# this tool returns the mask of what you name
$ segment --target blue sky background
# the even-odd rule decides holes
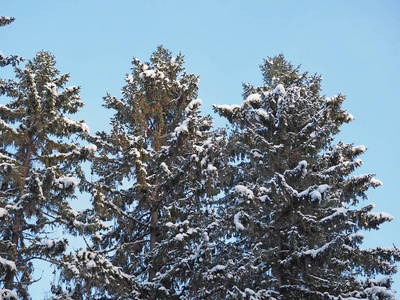
[[[77,118],[84,118],[92,132],[107,129],[111,113],[101,107],[103,97],[107,92],[120,97],[120,90],[124,83],[125,74],[130,72],[132,56],[146,61],[160,43],[177,55],[180,50],[186,57],[186,70],[201,76],[199,96],[203,101],[203,113],[212,113],[211,104],[237,104],[241,103],[242,81],[258,85],[262,84],[259,66],[264,58],[282,53],[295,65],[302,64],[302,70],[323,75],[323,93],[329,97],[341,91],[349,97],[343,106],[356,117],[353,123],[344,126],[338,140],[366,145],[369,150],[363,157],[364,165],[357,173],[375,173],[384,185],[369,192],[370,201],[376,204],[375,212],[384,211],[393,215],[395,220],[382,226],[380,231],[366,234],[365,247],[400,245],[400,212],[399,181],[400,161],[398,151],[400,144],[399,124],[400,102],[400,1],[375,0],[295,1],[219,1],[215,0],[191,1],[187,0],[111,1],[1,0],[0,5],[0,15],[16,17],[16,21],[9,26],[0,28],[0,49],[5,55],[16,54],[31,59],[39,50],[50,50],[56,57],[61,73],[71,72],[70,84],[82,86],[81,97],[86,104]],[[400,275],[395,275],[394,289],[400,291]],[[1,68],[0,77],[10,76],[10,68]],[[226,123],[215,116],[217,127]],[[4,104],[8,99],[1,97],[0,103]],[[42,299],[38,293],[34,299]]]

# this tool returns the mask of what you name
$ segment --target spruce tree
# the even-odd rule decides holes
[[[88,134],[88,127],[84,122],[72,119],[67,116],[76,113],[83,104],[79,95],[80,88],[76,86],[65,87],[70,74],[60,75],[55,65],[56,63],[54,56],[42,50],[32,60],[28,60],[23,69],[15,68],[17,81],[13,82],[13,89],[7,91],[13,99],[7,105],[0,105],[0,134],[1,140],[0,161],[0,289],[3,298],[29,299],[28,287],[39,278],[33,278],[34,260],[38,259],[57,264],[67,245],[67,239],[57,238],[52,232],[61,226],[74,230],[79,213],[73,210],[67,200],[74,197],[74,191],[82,174],[79,164],[90,154],[90,148],[81,146],[71,138],[84,137]]]
[[[384,212],[373,212],[374,204],[361,205],[360,200],[367,200],[367,188],[380,186],[381,182],[372,174],[352,175],[353,171],[363,164],[358,157],[366,151],[366,147],[340,142],[333,142],[342,125],[353,120],[353,116],[341,107],[345,97],[342,93],[329,98],[321,95],[321,76],[301,73],[299,68],[286,61],[282,54],[268,59],[260,66],[263,76],[264,85],[257,87],[244,83],[244,102],[240,105],[217,105],[214,110],[229,120],[232,130],[226,151],[231,157],[231,167],[235,175],[224,173],[232,181],[220,203],[219,240],[218,255],[213,258],[214,269],[204,274],[209,283],[210,299],[394,299],[394,294],[391,290],[391,275],[398,271],[395,264],[400,258],[400,253],[397,247],[362,249],[363,230],[377,230],[381,224],[394,218]]]
[[[213,228],[212,196],[217,193],[217,179],[220,156],[219,148],[225,141],[218,133],[210,131],[212,124],[209,116],[201,116],[199,109],[201,102],[197,97],[199,77],[184,71],[184,57],[180,54],[173,58],[171,52],[160,46],[147,63],[133,58],[132,73],[126,76],[121,99],[107,95],[104,99],[106,108],[116,110],[111,122],[112,128],[111,133],[99,132],[90,141],[97,146],[98,154],[93,162],[93,173],[99,177],[98,181],[88,182],[88,189],[92,191],[95,211],[111,227],[107,230],[97,232],[93,236],[93,246],[76,253],[68,267],[70,274],[66,273],[66,280],[74,278],[73,270],[77,270],[74,293],[80,290],[85,297],[93,296],[114,299],[173,299],[191,297],[198,292],[203,258],[209,254],[208,234]]]
[[[20,57],[16,55],[12,55],[6,56],[0,51],[0,67],[4,67],[8,65],[16,66],[19,62],[23,61],[24,60]],[[10,95],[15,87],[15,83],[13,80],[9,79],[5,80],[5,79],[0,78],[0,96],[6,94]],[[16,19],[12,17],[0,16],[0,27],[6,26],[13,22]]]

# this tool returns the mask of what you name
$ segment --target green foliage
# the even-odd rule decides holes
[[[94,207],[99,219],[112,224],[109,229],[93,234],[93,244],[88,251],[90,257],[102,257],[108,261],[108,270],[93,260],[72,259],[67,269],[80,271],[75,277],[81,290],[90,291],[97,297],[113,296],[118,297],[144,299],[178,298],[196,291],[193,270],[202,268],[200,255],[207,250],[207,227],[212,221],[206,214],[209,198],[217,193],[220,148],[224,140],[218,133],[210,131],[212,124],[209,116],[201,117],[199,111],[201,100],[196,99],[199,77],[185,72],[183,55],[172,57],[171,52],[159,46],[147,63],[134,58],[132,72],[126,76],[121,99],[107,95],[104,99],[106,108],[116,110],[111,122],[112,128],[111,133],[101,132],[88,139],[97,146],[98,154],[93,161],[93,172],[100,178],[96,181],[89,183],[87,188],[92,193]],[[116,275],[125,277],[116,284],[113,279]],[[109,274],[105,278],[98,274]]]
[[[363,237],[359,230],[368,229],[378,229],[380,224],[393,219],[389,214],[371,212],[373,204],[360,208],[356,206],[360,198],[367,199],[366,192],[368,188],[382,185],[372,174],[368,174],[351,177],[351,173],[363,163],[357,157],[366,151],[366,147],[343,143],[333,144],[333,138],[339,131],[341,125],[353,120],[352,116],[340,107],[345,98],[342,94],[328,98],[319,94],[321,87],[321,77],[317,75],[300,74],[299,68],[287,62],[282,54],[266,60],[261,67],[265,85],[258,87],[244,85],[244,102],[240,105],[220,105],[214,107],[215,111],[228,119],[233,128],[229,141],[228,151],[235,160],[234,171],[237,175],[229,186],[225,186],[229,191],[219,204],[221,219],[220,229],[215,238],[220,240],[214,264],[222,271],[216,277],[211,271],[206,275],[213,287],[210,291],[214,298],[250,299],[340,299],[348,297],[359,298],[393,299],[394,295],[390,288],[390,276],[381,281],[369,278],[381,274],[389,276],[397,271],[395,263],[400,259],[398,248],[360,250]]]
[[[73,135],[84,138],[88,131],[87,125],[82,121],[77,121],[69,118],[63,113],[75,113],[84,103],[80,101],[79,87],[64,88],[70,75],[60,75],[55,66],[55,58],[49,53],[41,50],[33,60],[28,60],[24,69],[15,68],[16,77],[19,81],[15,83],[15,88],[12,93],[13,99],[7,105],[0,105],[0,134],[1,138],[0,167],[0,180],[1,184],[0,199],[1,220],[0,227],[0,253],[4,269],[0,278],[2,286],[7,290],[16,290],[20,299],[29,299],[28,287],[37,279],[32,278],[33,260],[40,259],[57,264],[60,256],[66,249],[68,243],[67,239],[58,239],[50,234],[55,228],[67,225],[73,230],[73,224],[69,224],[66,215],[77,215],[68,204],[67,199],[75,197],[74,191],[78,183],[77,177],[81,174],[80,164],[85,158],[84,150],[76,143],[66,143],[67,139]]]
[[[382,185],[372,174],[352,175],[363,164],[359,158],[367,149],[363,146],[333,142],[342,125],[354,119],[342,106],[345,96],[341,94],[328,98],[320,94],[322,76],[302,73],[281,55],[266,59],[260,67],[264,83],[261,87],[243,84],[243,102],[239,105],[215,105],[214,110],[229,121],[231,130],[228,136],[223,129],[213,130],[211,116],[202,116],[200,110],[201,100],[197,98],[199,76],[185,72],[183,55],[172,56],[171,51],[159,46],[146,63],[134,58],[120,99],[108,94],[104,97],[104,107],[114,111],[110,132],[98,132],[92,136],[83,120],[70,119],[83,105],[79,95],[80,87],[66,87],[70,74],[59,75],[54,56],[42,50],[22,68],[15,67],[20,60],[17,56],[6,57],[0,52],[0,66],[14,65],[17,81],[0,79],[0,93],[13,99],[0,109],[0,298],[29,299],[28,287],[35,281],[33,260],[40,259],[57,265],[61,281],[51,286],[53,299],[370,299],[393,299],[391,275],[396,272],[400,254],[397,247],[362,249],[363,235],[360,230],[376,230],[382,224],[393,219],[389,214],[373,212],[374,204],[361,205],[360,201],[368,200],[367,190]],[[92,207],[78,213],[69,204],[77,187],[91,195]],[[67,253],[68,239],[56,237],[60,228],[82,238],[87,246]],[[79,165],[90,158],[93,178],[89,181]],[[12,23],[12,18],[0,17],[0,27]],[[93,143],[82,147],[77,140]]]

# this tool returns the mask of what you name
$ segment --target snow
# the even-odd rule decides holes
[[[93,260],[89,260],[86,264],[87,268],[91,269],[89,268],[95,268],[97,266],[95,262]]]
[[[369,179],[370,184],[374,187],[377,187],[383,185],[383,183],[379,180],[375,178],[371,178]],[[370,174],[362,174],[360,175],[354,176],[352,179],[356,181],[360,180],[361,181],[365,180],[365,179],[370,177],[372,175]]]
[[[131,151],[130,152],[129,151],[130,155],[137,157],[135,158],[139,158],[141,157],[140,152],[136,149],[138,148],[133,147]]]
[[[125,79],[128,83],[132,83],[134,80],[132,76],[133,75],[128,74]]]
[[[66,87],[65,90],[65,92],[73,92],[78,89],[80,88],[76,86],[69,86],[71,87]]]
[[[355,233],[357,234],[350,234],[349,236],[349,240],[352,241],[355,239],[353,238],[359,238],[364,239],[365,237],[365,235],[363,233],[359,232]]]
[[[89,144],[91,145],[87,145],[83,147],[89,151],[89,152],[94,153],[97,151],[97,146],[93,144]]]
[[[300,172],[302,172],[302,176],[305,176],[307,173],[307,161],[303,160],[299,162],[295,169]]]
[[[363,162],[361,159],[357,159],[354,161],[355,165],[360,166],[364,163]]]
[[[165,75],[162,71],[156,70],[146,70],[144,65],[143,68],[144,69],[145,69],[142,73],[139,74],[139,77],[142,79],[146,78],[145,77],[154,79],[155,78],[160,77],[158,78],[162,79],[166,76]]]
[[[337,238],[327,243],[321,247],[317,249],[308,250],[304,252],[302,252],[306,255],[310,255],[314,258],[329,248],[332,244],[336,243],[336,242],[338,238]]]
[[[81,127],[82,131],[86,133],[89,133],[89,126],[85,123],[82,121],[78,121],[68,118],[64,116],[61,116],[63,122],[65,122],[67,124],[72,126],[76,126]]]
[[[306,167],[307,169],[307,161],[303,160],[299,162],[296,168],[296,169],[301,170],[305,169]]]
[[[386,221],[391,221],[395,218],[393,216],[387,213],[383,212],[372,212],[374,213],[370,213],[366,214],[371,218],[368,220],[373,221],[381,221],[383,218]]]
[[[171,172],[168,167],[163,161],[160,165],[160,166],[164,171],[166,173],[169,175],[171,174]]]
[[[312,202],[313,201],[320,201],[322,198],[322,194],[326,193],[329,190],[330,186],[326,184],[325,184],[318,186],[318,188],[312,192],[310,194]]]
[[[187,233],[188,234],[190,235],[194,233],[197,233],[197,230],[193,228],[188,228]]]
[[[72,187],[76,187],[78,186],[78,182],[76,178],[74,177],[64,177],[64,176],[55,180],[55,183],[59,185],[59,188],[68,188],[72,186]]]
[[[17,293],[14,291],[13,291],[6,289],[0,289],[0,299],[4,300],[13,299],[18,299]]]
[[[186,113],[188,113],[196,106],[200,106],[202,104],[202,100],[200,99],[194,99],[196,100],[192,100],[188,105],[185,110]]]
[[[94,238],[96,238],[98,240],[102,241],[103,239],[103,238],[100,234],[96,232],[94,236]]]
[[[226,266],[222,265],[217,265],[215,266],[211,269],[210,270],[211,273],[224,270],[225,268],[226,270]]]
[[[253,93],[255,94],[251,94],[247,97],[246,101],[251,102],[259,102],[261,99],[261,95],[257,93]]]
[[[210,172],[216,172],[217,170],[217,168],[211,164],[208,164],[207,171]]]
[[[256,112],[258,116],[260,116],[266,120],[268,120],[270,118],[270,114],[269,116],[268,112],[264,111],[266,110],[261,108],[259,109],[258,109],[254,112]]]
[[[167,222],[165,225],[170,228],[174,228],[176,226],[171,222]]]
[[[382,181],[379,180],[375,178],[372,178],[371,181],[371,185],[372,183],[373,187],[377,187],[383,185]]]
[[[249,152],[256,158],[263,158],[263,154],[257,149],[253,149]]]
[[[184,120],[181,125],[175,128],[173,135],[174,137],[178,137],[182,132],[188,132],[188,125],[187,120]]]
[[[254,195],[252,191],[245,186],[243,185],[237,185],[234,189],[240,196],[250,198],[248,199],[253,199]]]
[[[16,267],[15,263],[12,261],[5,259],[1,257],[0,258],[0,264],[4,266],[8,266],[6,267],[14,271],[18,270],[16,268]]]
[[[175,238],[175,239],[179,241],[183,241],[183,240],[186,235],[187,234],[185,234],[180,233],[176,235]]]
[[[244,230],[244,227],[242,223],[240,223],[240,218],[239,220],[241,213],[242,212],[239,212],[235,214],[234,219],[234,223],[237,231],[242,230]]]
[[[241,107],[242,106],[235,104],[231,105],[227,105],[226,104],[222,105],[214,105],[214,107],[218,108],[218,109],[231,111],[231,112],[236,109],[240,109]]]
[[[278,84],[273,91],[273,94],[276,95],[284,95],[285,93],[285,89],[283,85],[282,84]]]
[[[88,133],[89,133],[89,126],[85,123],[84,122],[80,123],[80,124],[83,132]]]
[[[55,247],[53,246],[59,242],[59,240],[47,240],[42,243],[42,244],[46,245],[46,247],[50,248]]]
[[[5,209],[4,208],[0,208],[0,218],[4,218],[3,217],[8,215],[8,211]]]
[[[50,92],[51,94],[56,96],[57,94],[57,85],[56,87],[55,83],[51,82],[49,84],[48,82],[45,86]]]
[[[356,152],[354,151],[359,151],[363,153],[367,150],[367,147],[363,145],[358,145],[360,146],[356,146],[352,148],[353,151]]]
[[[349,113],[346,113],[345,120],[346,122],[353,121],[355,120],[353,119],[355,119],[353,115]]]
[[[0,127],[3,127],[12,132],[14,133],[12,134],[18,134],[18,131],[14,128],[2,120],[0,120]]]
[[[345,216],[349,210],[344,207],[339,207],[341,208],[334,208],[334,213],[328,216],[321,219],[320,222],[321,223],[331,220],[336,217],[341,215]]]

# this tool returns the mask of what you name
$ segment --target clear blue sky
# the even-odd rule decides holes
[[[377,233],[367,234],[364,247],[400,245],[400,208],[399,185],[400,160],[397,151],[400,147],[399,119],[400,107],[400,1],[369,0],[303,1],[220,1],[216,0],[190,1],[154,1],[110,1],[2,0],[0,4],[0,15],[16,17],[16,21],[11,25],[0,29],[0,49],[5,55],[17,54],[27,58],[33,57],[38,50],[49,50],[55,55],[62,73],[71,72],[71,85],[81,85],[83,100],[86,104],[79,117],[85,119],[92,132],[107,129],[110,113],[101,107],[103,97],[107,91],[119,97],[125,74],[130,71],[132,56],[146,61],[160,43],[175,53],[181,52],[185,54],[187,71],[201,76],[199,96],[203,101],[203,112],[211,113],[211,104],[237,104],[241,102],[241,82],[261,84],[261,76],[258,66],[265,57],[282,53],[294,64],[302,64],[304,70],[324,75],[323,91],[328,97],[340,92],[348,96],[344,107],[356,117],[354,123],[344,126],[338,139],[367,146],[369,150],[362,158],[365,164],[358,173],[375,173],[384,185],[369,193],[371,202],[376,204],[375,211],[384,211],[393,215],[396,220],[382,226]],[[394,288],[400,292],[400,276],[396,274]],[[216,119],[216,125],[223,125],[225,121]],[[3,67],[0,77],[8,73]],[[0,104],[8,100],[0,97]]]

